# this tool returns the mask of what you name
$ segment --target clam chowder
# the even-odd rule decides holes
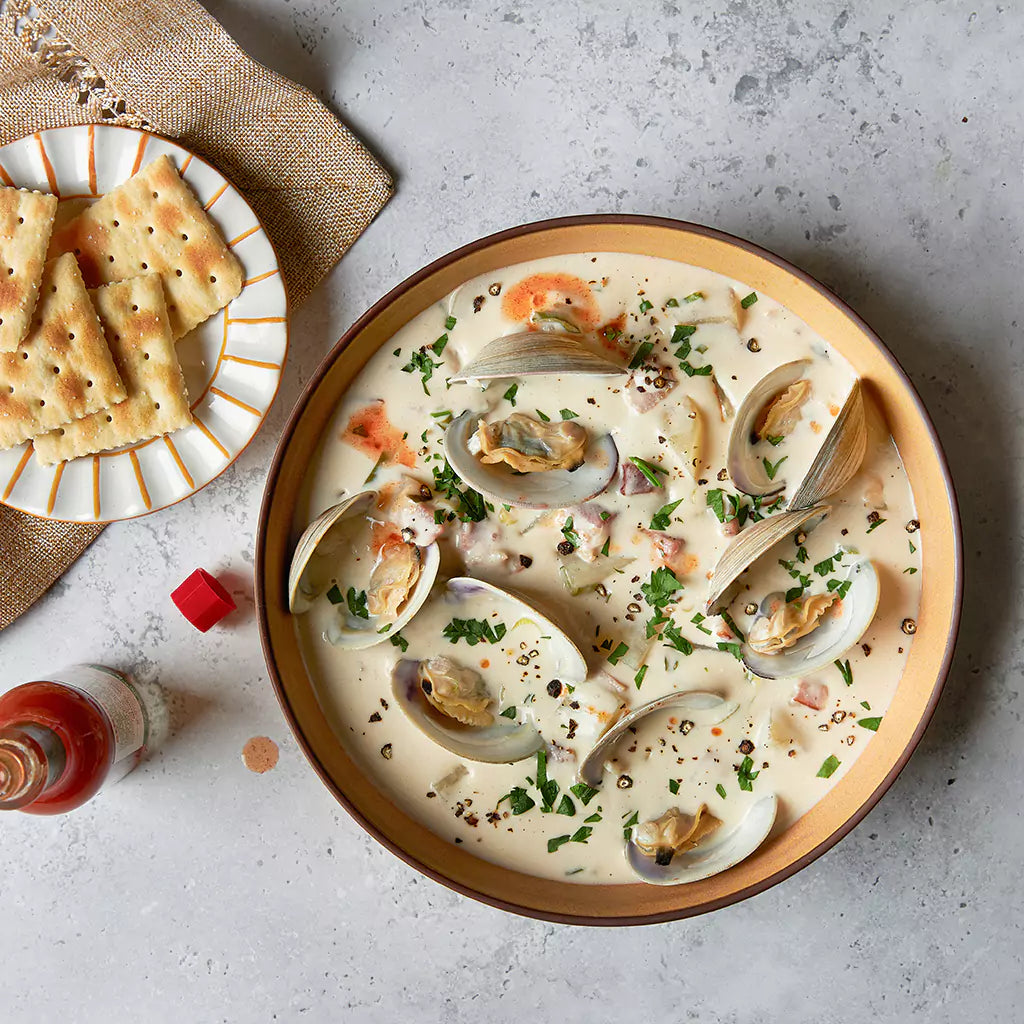
[[[294,619],[308,672],[341,744],[395,803],[439,835],[483,858],[534,875],[586,883],[683,883],[727,868],[800,818],[840,780],[883,724],[912,642],[921,588],[921,542],[913,495],[884,420],[841,355],[772,298],[707,270],[654,257],[598,252],[542,259],[472,280],[404,326],[358,373],[311,460],[295,523],[296,537],[325,510],[333,509],[298,545],[290,584]]]

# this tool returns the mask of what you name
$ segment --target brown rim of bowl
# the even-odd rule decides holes
[[[962,532],[956,495],[945,454],[933,423],[913,383],[883,341],[861,317],[819,281],[771,251],[739,237],[695,223],[647,215],[595,214],[550,219],[525,224],[477,239],[438,258],[400,283],[368,309],[347,331],[324,358],[302,392],[287,421],[270,466],[258,520],[254,570],[257,613],[264,658],[283,713],[302,751],[324,784],[344,808],[372,837],[411,867],[448,888],[490,906],[522,916],[556,923],[604,927],[616,927],[663,923],[713,911],[753,897],[792,876],[832,848],[866,817],[902,772],[922,738],[933,715],[951,666],[961,617],[963,590]],[[427,866],[395,843],[368,821],[334,782],[301,731],[276,665],[269,637],[264,582],[265,558],[265,534],[275,487],[288,442],[311,397],[331,367],[359,332],[402,294],[447,265],[491,245],[546,230],[599,224],[644,225],[685,231],[724,242],[767,260],[821,294],[871,339],[906,388],[923,423],[941,468],[953,526],[954,557],[952,614],[941,665],[923,713],[911,737],[887,775],[847,821],[806,854],[770,876],[702,906],[634,917],[598,918],[543,911],[499,899],[462,884]]]

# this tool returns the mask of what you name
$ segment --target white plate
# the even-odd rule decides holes
[[[245,283],[238,298],[178,342],[177,349],[191,400],[194,423],[171,434],[48,467],[39,466],[29,443],[0,453],[0,503],[48,519],[82,522],[107,522],[145,515],[191,496],[230,466],[256,434],[277,392],[288,347],[287,299],[275,252],[255,214],[240,193],[210,164],[177,144],[143,131],[102,124],[49,129],[0,147],[0,178],[4,183],[59,195],[58,222],[119,184],[158,156],[168,153],[244,267]]]

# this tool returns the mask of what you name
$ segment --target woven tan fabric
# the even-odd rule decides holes
[[[392,194],[391,178],[352,134],[308,91],[251,60],[207,12],[191,0],[0,0],[0,145],[45,127],[94,122],[139,126],[175,140],[209,159],[246,195],[275,244],[292,307],[303,300],[352,243]],[[103,528],[52,523],[0,507],[0,629],[9,624],[53,584]]]

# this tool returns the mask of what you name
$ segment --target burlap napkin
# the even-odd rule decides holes
[[[206,11],[191,0],[6,0],[0,13],[0,145],[45,127],[92,122],[123,124],[143,128],[178,141],[208,158],[246,195],[275,244],[292,307],[306,297],[391,196],[391,178],[353,136],[310,92],[250,59]],[[9,624],[50,587],[103,529],[99,526],[50,523],[0,506],[0,629]]]

